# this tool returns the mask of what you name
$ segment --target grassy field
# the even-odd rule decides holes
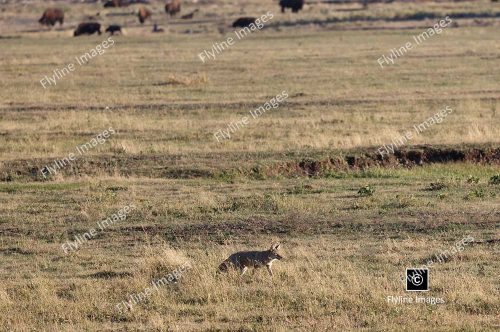
[[[243,7],[230,1],[186,3],[182,14],[202,7],[194,21],[166,18],[160,2],[153,1],[154,19],[141,27],[133,16],[105,16],[114,12],[131,12],[135,7],[103,11],[100,4],[51,3],[63,6],[68,14],[64,26],[50,31],[35,24],[45,4],[30,5],[8,1],[0,9],[0,299],[0,331],[327,331],[336,330],[399,331],[492,331],[500,329],[500,245],[500,134],[499,5],[489,1],[399,3],[371,5],[364,11],[358,4],[334,5],[307,5],[300,15],[280,14],[276,3],[249,2]],[[114,37],[113,47],[44,89],[39,81],[103,42],[108,35],[70,38],[74,25],[99,11],[103,25],[117,21],[126,27],[126,35]],[[216,273],[217,267],[229,254],[241,250],[264,250],[281,240],[284,260],[274,263],[272,279],[263,268],[243,275]],[[203,64],[197,55],[233,33],[228,26],[236,16],[258,15],[275,10],[273,22]],[[425,266],[430,260],[430,291],[416,296],[443,299],[443,304],[393,304],[387,297],[416,297],[405,291],[405,268]],[[395,64],[381,68],[376,60],[409,41],[438,20],[423,17],[457,16],[453,24],[396,60]],[[454,112],[411,139],[393,155],[381,158],[376,151],[448,106]],[[286,100],[218,143],[213,134],[240,119],[286,90]],[[175,283],[158,287],[130,310],[118,311],[115,306],[188,262],[190,266]],[[66,254],[63,247],[128,205],[134,205],[125,220],[117,220]],[[114,133],[45,178],[42,170],[67,157],[111,127]],[[153,21],[167,29],[164,34],[149,34]],[[474,238],[455,253],[449,254],[465,238]],[[434,258],[447,251],[442,263]]]

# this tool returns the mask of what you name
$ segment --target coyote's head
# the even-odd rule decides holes
[[[279,242],[274,244],[273,244],[269,250],[268,249],[269,259],[272,260],[280,260],[284,258],[284,257],[278,254],[278,251],[281,245]]]

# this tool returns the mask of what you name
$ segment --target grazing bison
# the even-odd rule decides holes
[[[112,7],[120,7],[125,5],[127,4],[121,3],[124,1],[118,0],[109,0],[105,2],[104,5],[105,8]]]
[[[191,19],[195,16],[193,15],[199,11],[200,10],[196,9],[195,10],[188,14],[181,16],[181,19]]]
[[[170,0],[165,6],[165,12],[171,16],[175,16],[181,9],[181,5],[180,0]]]
[[[107,0],[104,5],[104,7],[125,7],[134,4],[147,4],[150,2],[146,0]]]
[[[93,34],[97,32],[100,36],[101,32],[101,25],[98,23],[94,22],[91,22],[87,23],[80,23],[77,28],[74,32],[74,36],[79,36],[83,34],[89,34],[89,35]]]
[[[115,35],[113,34],[120,32],[118,33],[122,34],[121,27],[120,25],[109,25],[105,32],[109,32],[110,34],[111,35]]]
[[[256,18],[252,17],[242,17],[240,18],[239,18],[233,22],[232,27],[243,27],[241,28],[247,27],[251,24],[255,24]]]
[[[280,0],[279,4],[281,8],[282,13],[286,12],[285,11],[285,8],[291,8],[293,13],[296,13],[303,8],[304,2],[304,0]]]
[[[138,13],[138,17],[141,24],[143,24],[147,18],[149,18],[152,14],[149,10],[144,7],[140,7]]]
[[[58,21],[60,25],[62,25],[64,20],[64,13],[61,9],[55,8],[50,8],[45,10],[42,16],[39,20],[40,25],[41,24],[53,26],[57,23]]]

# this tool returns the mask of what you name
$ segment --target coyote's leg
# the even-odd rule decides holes
[[[273,273],[271,269],[271,266],[270,265],[266,265],[268,271],[271,277],[273,277]]]
[[[239,276],[243,276],[246,272],[248,269],[248,267],[243,267],[243,269],[241,271],[241,275]]]

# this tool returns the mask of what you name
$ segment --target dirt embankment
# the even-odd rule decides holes
[[[266,170],[267,175],[280,175],[319,176],[324,175],[333,171],[343,171],[351,169],[366,169],[372,167],[388,167],[392,168],[421,166],[427,164],[460,162],[490,164],[500,164],[500,148],[467,148],[463,149],[423,146],[397,150],[392,154],[382,156],[375,152],[369,152],[353,154],[339,155],[324,159],[317,160],[311,159],[306,159],[296,162],[292,161],[274,165]]]
[[[258,155],[246,154],[239,155],[235,154],[171,155],[117,155],[85,156],[57,169],[54,165],[55,160],[43,159],[13,160],[0,162],[0,181],[49,181],[61,176],[65,177],[96,176],[113,176],[186,179],[193,178],[221,178],[235,176],[258,178],[279,176],[292,177],[302,176],[311,177],[327,176],[332,172],[375,167],[406,168],[435,163],[452,163],[457,162],[491,164],[500,164],[500,147],[469,147],[465,148],[417,146],[398,150],[393,154],[382,156],[374,150],[342,152],[326,152],[310,155],[297,153],[291,156],[286,156],[279,154]],[[43,177],[42,170],[48,165],[57,171]]]

